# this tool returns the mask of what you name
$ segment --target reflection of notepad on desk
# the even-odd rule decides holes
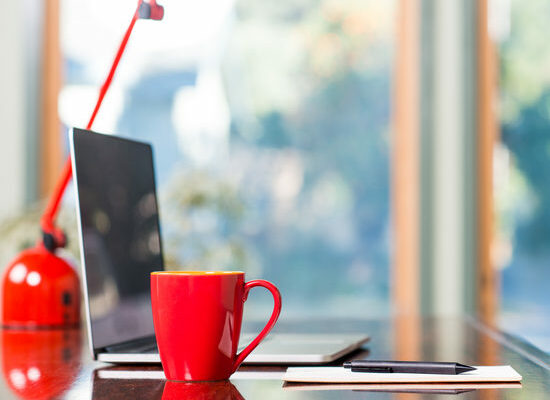
[[[510,366],[476,366],[476,370],[456,375],[430,374],[394,373],[379,373],[353,372],[349,369],[341,367],[303,367],[289,368],[283,377],[283,381],[292,382],[331,383],[462,383],[466,382],[470,383],[475,382],[519,382],[523,378]]]

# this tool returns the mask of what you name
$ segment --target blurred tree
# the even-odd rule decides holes
[[[227,75],[237,68],[245,78],[236,89],[232,87],[232,75],[228,77],[228,95],[233,116],[232,133],[233,148],[256,159],[255,173],[264,177],[265,185],[257,190],[245,185],[238,190],[246,205],[245,226],[254,226],[249,239],[265,277],[276,282],[290,301],[338,306],[340,298],[344,304],[377,304],[388,310],[389,285],[388,270],[389,181],[388,140],[390,112],[390,79],[392,56],[392,4],[351,0],[285,1],[270,4],[245,0],[237,2],[237,22],[226,65]],[[237,98],[244,96],[243,89],[253,101],[239,102]],[[286,176],[287,189],[278,183],[278,176]],[[263,164],[262,157],[273,161]],[[272,166],[280,161],[279,169]],[[299,180],[295,189],[293,179]]]
[[[515,252],[524,256],[542,251],[546,243],[550,242],[550,211],[546,205],[550,203],[550,192],[547,184],[550,162],[550,48],[544,32],[550,33],[547,18],[550,13],[550,3],[543,0],[536,0],[529,2],[528,6],[523,2],[516,0],[511,2],[511,33],[499,47],[502,135],[502,141],[513,155],[514,162],[511,166],[517,174],[523,177],[528,186],[529,193],[525,192],[521,208],[518,204],[510,205],[508,213],[514,215],[516,246]],[[524,197],[528,195],[532,196],[533,200]],[[530,209],[525,211],[526,205]]]
[[[502,126],[502,141],[514,155],[516,166],[525,177],[535,198],[534,205],[527,218],[520,219],[517,224],[516,231],[518,252],[537,253],[547,250],[550,239],[550,188],[550,180],[550,89],[547,88],[535,102],[520,109],[517,119]]]

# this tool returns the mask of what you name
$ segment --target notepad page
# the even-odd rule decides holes
[[[456,375],[432,374],[390,373],[375,373],[353,372],[349,369],[341,367],[295,367],[289,368],[283,377],[283,381],[292,382],[335,383],[441,383],[464,382],[519,382],[523,378],[510,366],[476,366],[476,370]]]

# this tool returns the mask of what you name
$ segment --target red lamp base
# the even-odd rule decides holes
[[[2,282],[2,325],[7,327],[28,328],[48,328],[71,327],[79,325],[80,321],[80,288],[79,279],[73,267],[64,259],[49,251],[41,243],[34,247],[23,251],[11,262],[4,274]]]

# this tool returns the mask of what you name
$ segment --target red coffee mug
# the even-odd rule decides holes
[[[157,343],[165,375],[168,380],[189,381],[212,381],[228,379],[250,353],[265,337],[276,323],[281,310],[281,297],[277,288],[266,280],[255,280],[244,283],[244,272],[162,272],[151,273],[151,298],[154,324]],[[270,291],[274,299],[274,308],[268,323],[256,338],[243,350],[237,354],[244,305],[250,289],[256,286],[263,286]]]

